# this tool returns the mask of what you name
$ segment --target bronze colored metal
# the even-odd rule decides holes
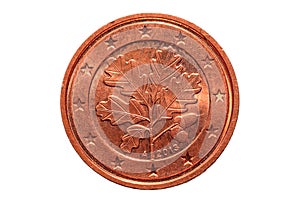
[[[106,178],[120,184],[134,188],[147,189],[154,189],[170,187],[188,181],[205,171],[219,156],[226,146],[233,132],[237,120],[239,100],[237,82],[231,64],[221,47],[205,31],[191,23],[177,17],[160,14],[138,14],[119,19],[101,28],[86,40],[78,50],[71,61],[65,75],[61,95],[61,108],[64,125],[68,136],[73,146],[83,160],[94,170]]]

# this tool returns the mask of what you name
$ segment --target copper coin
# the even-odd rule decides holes
[[[233,69],[229,60],[222,49],[213,38],[200,28],[189,22],[173,16],[158,14],[137,14],[116,20],[99,29],[86,40],[77,51],[70,63],[65,75],[61,95],[61,109],[64,125],[68,136],[73,146],[83,160],[94,170],[106,178],[117,183],[134,188],[147,189],[165,188],[183,183],[195,177],[205,171],[219,156],[226,146],[233,132],[237,120],[239,100],[237,83]]]

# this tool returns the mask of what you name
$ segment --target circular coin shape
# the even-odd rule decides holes
[[[189,22],[173,16],[158,14],[138,14],[125,17],[112,22],[101,28],[86,40],[78,50],[71,61],[65,75],[61,95],[61,108],[63,121],[68,136],[74,148],[85,162],[94,170],[106,178],[117,183],[134,188],[147,189],[154,189],[170,187],[188,181],[205,171],[219,156],[226,146],[233,132],[237,118],[239,99],[237,82],[230,62],[222,49],[213,38],[200,28]]]

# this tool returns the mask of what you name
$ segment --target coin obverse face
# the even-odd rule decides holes
[[[119,19],[108,24],[101,28],[89,37],[78,50],[71,61],[65,75],[61,95],[61,109],[63,121],[67,134],[73,146],[83,160],[95,171],[106,178],[122,185],[142,189],[156,189],[169,187],[183,183],[197,176],[206,170],[220,155],[229,141],[234,129],[237,120],[239,99],[237,82],[230,62],[222,49],[213,38],[200,28],[189,22],[173,16],[158,14],[138,14]]]

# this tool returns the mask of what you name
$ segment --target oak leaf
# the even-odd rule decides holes
[[[175,100],[180,103],[180,107],[174,105],[173,103],[169,104],[169,110],[173,113],[183,113],[187,111],[188,109],[185,105],[191,104],[195,104],[199,100],[194,96],[197,94],[201,91],[202,88],[200,84],[201,84],[201,79],[199,75],[200,74],[194,73],[188,74],[187,72],[183,72],[179,77],[171,79],[170,81],[171,81],[170,85],[173,91],[181,91],[176,93],[179,94],[170,101],[172,102],[176,101]],[[183,84],[183,82],[187,83],[189,84]]]
[[[140,139],[149,137],[149,128],[146,127],[138,124],[136,124],[129,126],[127,129],[127,135],[126,133],[123,137],[122,135],[122,142],[120,146],[120,148],[124,151],[129,153],[131,152],[133,148],[135,148],[139,146],[139,141]]]
[[[136,105],[137,106],[133,106],[133,108],[135,112],[132,112],[132,113],[128,111],[128,107],[129,103],[126,102],[119,97],[114,95],[110,95],[107,101],[100,101],[96,107],[96,114],[101,117],[102,120],[108,120],[110,121],[112,125],[119,125],[128,122],[134,121],[134,123],[137,123],[141,121],[149,121],[149,118],[145,116],[146,114],[146,110],[141,106]],[[133,99],[132,102],[134,102],[135,101]],[[135,105],[134,103],[132,104]]]
[[[104,80],[104,83],[109,86],[113,87],[117,86],[123,88],[124,85],[128,85],[129,83],[129,81],[125,79],[122,79],[123,75],[124,76],[122,60],[121,57],[118,57],[111,65],[112,67],[108,69],[105,70],[105,72],[107,76]]]

